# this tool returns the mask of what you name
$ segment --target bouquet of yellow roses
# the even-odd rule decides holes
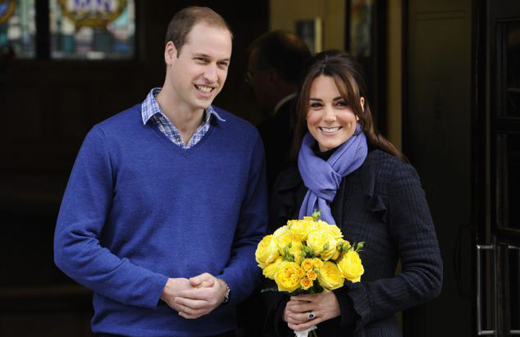
[[[279,291],[286,292],[292,296],[307,293],[316,293],[333,290],[343,286],[345,279],[354,282],[359,282],[364,270],[359,254],[364,244],[363,242],[351,244],[346,240],[338,227],[319,220],[320,212],[315,211],[311,217],[307,216],[300,220],[289,220],[285,226],[279,228],[271,235],[265,236],[258,245],[255,256],[259,266],[263,271],[264,276],[275,281]]]

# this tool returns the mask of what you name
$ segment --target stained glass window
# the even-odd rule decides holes
[[[51,59],[87,59],[91,60],[104,59],[132,59],[135,54],[135,5],[133,0],[50,0],[50,9],[51,51]]]
[[[35,14],[35,0],[0,0],[0,57],[18,58],[22,59],[35,57],[35,37],[36,33]]]

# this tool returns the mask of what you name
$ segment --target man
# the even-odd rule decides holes
[[[231,56],[232,34],[222,17],[209,8],[189,7],[177,13],[169,24],[164,52],[166,75],[163,87],[152,89],[145,101],[95,126],[86,137],[75,163],[62,203],[55,233],[55,262],[69,276],[94,291],[93,331],[100,336],[230,336],[235,327],[235,305],[250,294],[260,281],[260,270],[256,265],[254,255],[256,244],[266,232],[266,195],[263,147],[259,136],[252,125],[210,104],[225,84]]]
[[[292,141],[293,117],[296,107],[296,95],[304,70],[305,64],[311,56],[310,52],[306,44],[297,35],[285,31],[277,30],[265,34],[256,39],[249,48],[248,81],[253,88],[265,119],[258,127],[265,146],[268,182],[270,188],[279,172],[288,164]]]
[[[306,44],[296,35],[285,31],[278,30],[266,33],[255,40],[249,48],[249,56],[247,80],[254,90],[263,115],[264,120],[258,127],[265,147],[267,168],[268,186],[271,188],[279,172],[289,164],[289,154],[292,142],[292,122],[296,106],[296,95],[306,61],[312,57]],[[242,303],[239,309],[239,336],[252,337],[262,336],[262,328],[266,312],[258,289],[247,301]]]

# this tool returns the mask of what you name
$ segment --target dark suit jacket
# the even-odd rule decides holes
[[[323,336],[401,336],[394,314],[435,297],[440,293],[442,282],[442,263],[434,226],[419,178],[413,167],[378,149],[370,151],[364,163],[360,168],[343,179],[339,190],[331,206],[332,213],[345,238],[351,242],[366,242],[361,255],[365,271],[360,283],[346,283],[344,287],[334,291],[339,302],[341,313],[340,317],[324,322],[318,326],[318,335]],[[275,184],[271,205],[270,224],[276,227],[285,225],[288,219],[296,219],[306,190],[296,167],[283,172]],[[269,298],[268,329],[272,329],[278,336],[290,335],[290,331],[282,320],[283,310],[288,297],[279,293],[270,293]],[[394,275],[399,258],[402,262],[402,273]]]
[[[296,103],[296,98],[292,98],[283,104],[279,109],[276,115],[269,118],[259,125],[258,128],[263,141],[266,155],[266,161],[267,179],[269,191],[271,190],[276,178],[280,172],[290,166],[290,153],[293,135],[293,117],[295,113]]]
[[[270,192],[277,176],[282,170],[290,166],[289,154],[291,147],[293,135],[293,129],[292,122],[295,111],[296,98],[292,98],[284,103],[278,110],[276,115],[272,116],[259,125],[258,128],[264,144],[266,159],[267,181]],[[240,335],[251,337],[262,337],[269,336],[262,328],[265,321],[266,309],[260,295],[260,287],[247,299],[238,305],[237,314],[238,324],[240,327]]]

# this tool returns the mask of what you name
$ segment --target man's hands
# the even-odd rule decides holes
[[[170,278],[165,287],[161,299],[165,301],[168,305],[179,313],[183,317],[187,319],[194,319],[210,313],[224,301],[227,287],[225,281],[216,278],[207,272],[189,279],[175,278]]]
[[[180,312],[180,308],[175,301],[181,291],[189,289],[192,287],[189,280],[185,278],[169,278],[164,288],[163,292],[160,299],[167,303],[170,307],[179,312]]]

